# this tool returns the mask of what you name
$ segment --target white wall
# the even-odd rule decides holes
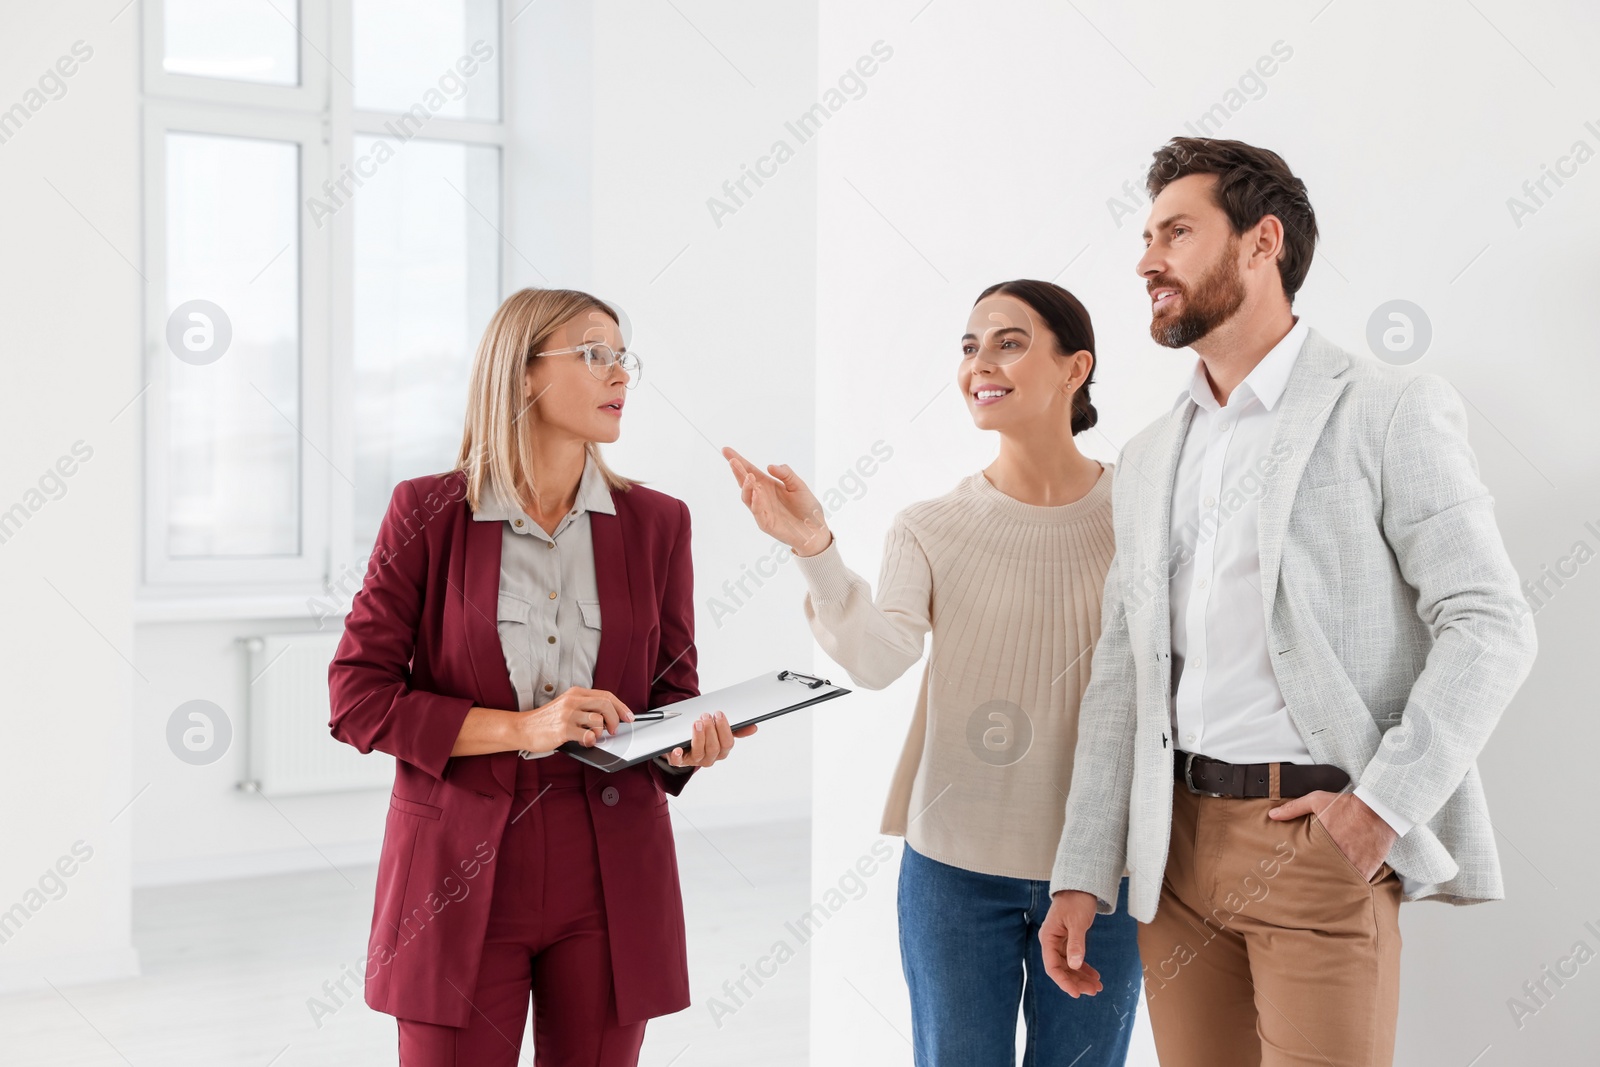
[[[719,449],[727,444],[766,462],[789,461],[809,478],[816,431],[814,383],[815,155],[802,154],[782,166],[736,213],[716,223],[705,202],[781,135],[782,117],[810,103],[816,29],[814,4],[792,0],[753,7],[725,0],[660,5],[604,0],[595,5],[593,233],[594,290],[618,302],[632,320],[635,345],[645,363],[643,379],[630,398],[622,439],[608,450],[618,469],[688,502],[692,510],[700,681],[704,690],[727,685],[767,669],[808,667],[811,641],[799,611],[804,588],[792,563],[778,567],[765,562],[773,546],[753,525]],[[809,815],[811,734],[803,715],[770,721],[675,803],[679,819],[699,826],[743,811],[749,818]],[[725,587],[743,580],[743,592]]]
[[[19,530],[8,524],[0,551],[0,674],[2,678],[0,808],[5,814],[4,848],[0,848],[0,925],[9,911],[22,926],[0,945],[0,989],[123,976],[138,969],[129,936],[130,834],[138,803],[127,754],[132,693],[148,683],[135,670],[131,603],[139,509],[137,414],[128,406],[139,392],[138,317],[140,304],[138,187],[124,177],[138,172],[138,129],[133,98],[137,17],[81,4],[36,8],[25,22],[8,16],[0,42],[0,110],[21,102],[33,112],[0,146],[0,202],[6,203],[5,254],[0,257],[0,314],[6,384],[0,398],[0,511],[21,503],[28,513]],[[80,41],[91,53],[57,89],[30,101],[26,92]],[[68,478],[39,485],[62,458]],[[86,462],[70,461],[76,442]]]
[[[240,639],[260,634],[314,631],[314,624],[304,619],[225,619],[176,623],[141,622],[136,628],[137,664],[152,681],[136,693],[132,760],[138,781],[153,783],[138,804],[133,853],[134,885],[159,885],[299,870],[315,870],[376,861],[388,802],[386,789],[271,798],[237,788],[250,777],[247,747],[250,664]],[[219,707],[231,722],[232,742],[217,761],[196,767],[179,760],[167,745],[167,720],[180,705],[192,700],[207,700]]]
[[[817,83],[824,87],[880,37],[896,50],[866,93],[832,120],[820,144],[818,290],[818,470],[839,470],[879,436],[896,448],[865,499],[834,521],[846,561],[875,580],[884,532],[898,507],[942,492],[992,457],[996,441],[974,432],[953,386],[955,339],[981,286],[1019,275],[1059,280],[1094,313],[1101,358],[1094,394],[1101,425],[1079,442],[1102,459],[1171,404],[1188,367],[1147,338],[1148,307],[1134,273],[1144,206],[1117,227],[1107,201],[1141,180],[1152,149],[1212,107],[1280,39],[1292,50],[1258,94],[1230,113],[1218,133],[1277,148],[1307,182],[1324,232],[1320,254],[1297,306],[1324,334],[1362,352],[1368,315],[1393,297],[1418,302],[1433,321],[1434,343],[1417,368],[1446,375],[1471,401],[1471,434],[1514,561],[1526,578],[1572,552],[1575,540],[1600,550],[1600,484],[1590,249],[1599,235],[1600,163],[1590,162],[1517,229],[1505,200],[1580,139],[1600,150],[1592,49],[1598,28],[1594,9],[1575,3],[1412,7],[1366,3],[1130,5],[1021,3],[860,5],[823,0]],[[1498,829],[1509,900],[1470,909],[1408,904],[1398,1064],[1483,1063],[1581,1062],[1589,1058],[1600,979],[1582,972],[1518,1030],[1506,1002],[1582,940],[1600,950],[1583,921],[1600,919],[1600,867],[1578,816],[1589,809],[1584,763],[1597,735],[1584,665],[1600,609],[1600,566],[1581,568],[1540,612],[1541,659],[1481,760]],[[812,1055],[817,1063],[910,1063],[909,1016],[898,960],[892,868],[824,929],[813,955]],[[868,847],[918,684],[914,672],[886,691],[851,696],[852,744],[818,744],[812,886],[819,895]]]

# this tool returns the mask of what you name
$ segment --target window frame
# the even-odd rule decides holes
[[[330,12],[333,7],[344,6],[348,17],[349,0],[297,0],[297,84],[289,86],[166,72],[164,65],[165,15],[163,0],[145,0],[140,4],[142,15],[143,96],[231,105],[240,105],[314,113],[322,111],[328,88],[328,70],[320,63],[307,61],[308,49],[316,56],[328,56]]]
[[[307,199],[354,162],[357,135],[380,134],[396,113],[353,109],[353,86],[339,73],[352,65],[353,0],[299,0],[301,86],[285,87],[170,74],[161,67],[164,38],[161,0],[145,0],[142,109],[145,295],[142,505],[143,563],[137,589],[142,618],[164,619],[309,615],[310,603],[349,591],[350,575],[365,568],[353,549],[354,491],[347,479],[356,455],[354,420],[333,418],[334,398],[348,396],[354,381],[354,211],[336,211],[320,229],[307,217]],[[296,213],[300,243],[300,410],[299,414],[300,554],[281,558],[172,558],[167,553],[169,472],[167,384],[173,356],[166,351],[165,136],[168,131],[293,141],[300,146],[300,186]],[[511,29],[503,0],[495,12],[499,107],[496,121],[431,117],[420,140],[497,146],[499,150],[498,254],[499,300],[505,291],[510,256],[504,239],[511,196],[506,177],[512,123],[507,93]]]
[[[151,586],[314,585],[326,567],[330,471],[316,450],[326,450],[328,388],[330,353],[327,332],[314,327],[328,317],[328,235],[304,224],[304,190],[325,173],[328,155],[318,116],[236,112],[231,109],[191,103],[146,103],[144,124],[146,249],[145,410],[145,579]],[[166,133],[175,132],[292,143],[298,150],[299,329],[297,479],[299,490],[299,553],[291,557],[172,557],[167,554],[167,522],[170,502],[169,399],[167,390],[174,357],[166,348]]]

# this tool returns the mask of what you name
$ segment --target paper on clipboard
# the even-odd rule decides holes
[[[725,712],[731,729],[736,729],[847,694],[851,690],[800,672],[773,670],[728,687],[668,705],[663,720],[621,724],[618,734],[603,736],[594,746],[586,747],[576,742],[566,742],[558,750],[605,771],[616,771],[666,753],[681,745],[686,751],[692,743],[693,724],[701,713]]]

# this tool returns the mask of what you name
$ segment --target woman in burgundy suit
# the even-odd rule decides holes
[[[690,748],[607,775],[553,750],[568,741],[589,746],[640,711],[697,695],[689,515],[683,502],[615,476],[600,458],[597,444],[617,440],[625,395],[641,370],[608,306],[583,292],[523,289],[505,301],[487,328],[475,356],[462,446],[455,471],[403,481],[395,490],[330,673],[333,736],[365,752],[378,749],[396,757],[396,778],[385,830],[365,977],[365,1000],[374,1009],[397,1016],[402,1067],[515,1064],[532,993],[538,1065],[635,1065],[647,1019],[689,1005],[682,905],[666,793],[677,795],[693,772],[728,755],[736,737],[722,713],[697,719]]]

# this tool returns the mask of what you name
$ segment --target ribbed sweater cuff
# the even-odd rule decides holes
[[[832,603],[844,600],[850,591],[851,575],[839,552],[836,537],[822,552],[810,557],[794,556],[807,585],[815,604]]]

